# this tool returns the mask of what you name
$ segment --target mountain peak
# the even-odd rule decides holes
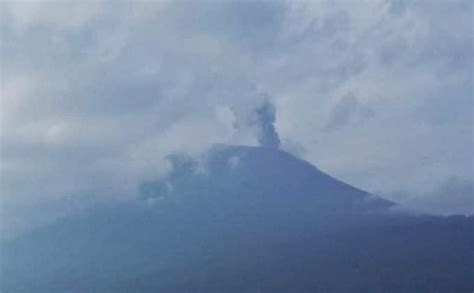
[[[99,207],[84,214],[63,219],[5,244],[2,261],[0,291],[11,292],[127,292],[131,291],[150,292],[349,292],[432,292],[439,289],[445,292],[467,292],[472,286],[472,236],[473,218],[457,217],[445,218],[384,212],[392,203],[346,184],[326,174],[310,164],[283,151],[263,147],[221,146],[212,147],[199,161],[183,156],[173,156],[174,171],[165,179],[144,183],[141,189],[143,199],[153,204],[146,204],[142,201]]]
[[[318,212],[341,212],[360,211],[384,209],[390,207],[393,203],[342,182],[321,171],[313,165],[286,152],[274,148],[245,146],[223,145],[214,145],[199,161],[182,155],[171,156],[174,169],[169,176],[161,180],[145,182],[141,187],[140,197],[145,199],[158,198],[188,197],[204,200],[212,198],[216,200],[229,200],[233,202],[238,200],[240,204],[247,201],[253,204],[260,201],[261,205],[268,205],[277,201],[281,203],[298,202],[312,208]]]

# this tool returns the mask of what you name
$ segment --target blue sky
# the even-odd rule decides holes
[[[473,209],[473,1],[375,1],[151,1],[1,2],[1,101],[0,134],[2,229],[12,230],[66,212],[72,206],[89,205],[99,201],[134,198],[138,181],[167,175],[171,167],[165,156],[172,152],[185,151],[197,156],[213,143],[258,145],[259,132],[251,114],[267,99],[274,105],[276,112],[275,127],[281,142],[281,148],[309,161],[328,173],[358,187],[419,209],[440,213],[470,213]]]

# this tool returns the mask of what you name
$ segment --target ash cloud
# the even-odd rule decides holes
[[[280,145],[280,139],[274,125],[276,118],[276,111],[275,107],[272,103],[266,100],[261,106],[257,108],[255,112],[256,116],[256,122],[259,128],[258,131],[258,136],[257,136],[259,144],[264,147],[273,148],[278,149]]]

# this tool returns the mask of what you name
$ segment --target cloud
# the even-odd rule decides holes
[[[429,2],[423,1],[406,2],[382,0],[362,4],[343,1],[200,1],[119,2],[70,3],[62,2],[32,3],[2,2],[0,12],[1,61],[0,160],[2,213],[27,215],[43,206],[87,194],[97,200],[133,198],[135,188],[141,180],[168,173],[167,154],[179,150],[198,154],[215,142],[235,144],[279,146],[280,139],[286,150],[296,150],[302,157],[335,176],[369,191],[389,193],[400,189],[423,195],[451,176],[472,178],[472,51],[472,1]],[[274,106],[262,104],[261,93],[266,93]],[[257,115],[258,126],[248,118]]]
[[[388,196],[396,198],[407,208],[420,212],[433,214],[448,215],[457,214],[470,215],[474,215],[474,183],[471,178],[467,178],[451,177],[428,192],[419,194],[411,194],[408,192],[400,192],[386,196]]]
[[[78,2],[71,3],[66,1],[7,1],[2,3],[3,8],[6,9],[9,19],[9,23],[13,29],[19,33],[23,33],[28,30],[40,26],[47,26],[52,29],[69,29],[76,30],[87,24],[92,18],[98,15],[102,7],[102,1]]]
[[[357,123],[370,118],[374,116],[374,112],[368,107],[360,103],[356,97],[350,93],[340,99],[336,104],[333,109],[330,113],[329,119],[323,130],[326,132],[329,132],[337,130],[351,123]]]

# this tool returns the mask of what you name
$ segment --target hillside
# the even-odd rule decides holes
[[[133,202],[96,207],[82,214],[65,218],[2,245],[1,292],[471,292],[474,287],[473,231],[474,218],[461,216],[447,217],[402,214],[392,211],[393,203],[341,182],[308,163],[276,149],[220,145],[215,147],[198,160],[182,155],[171,156],[174,168],[168,178],[142,183],[139,198]]]

